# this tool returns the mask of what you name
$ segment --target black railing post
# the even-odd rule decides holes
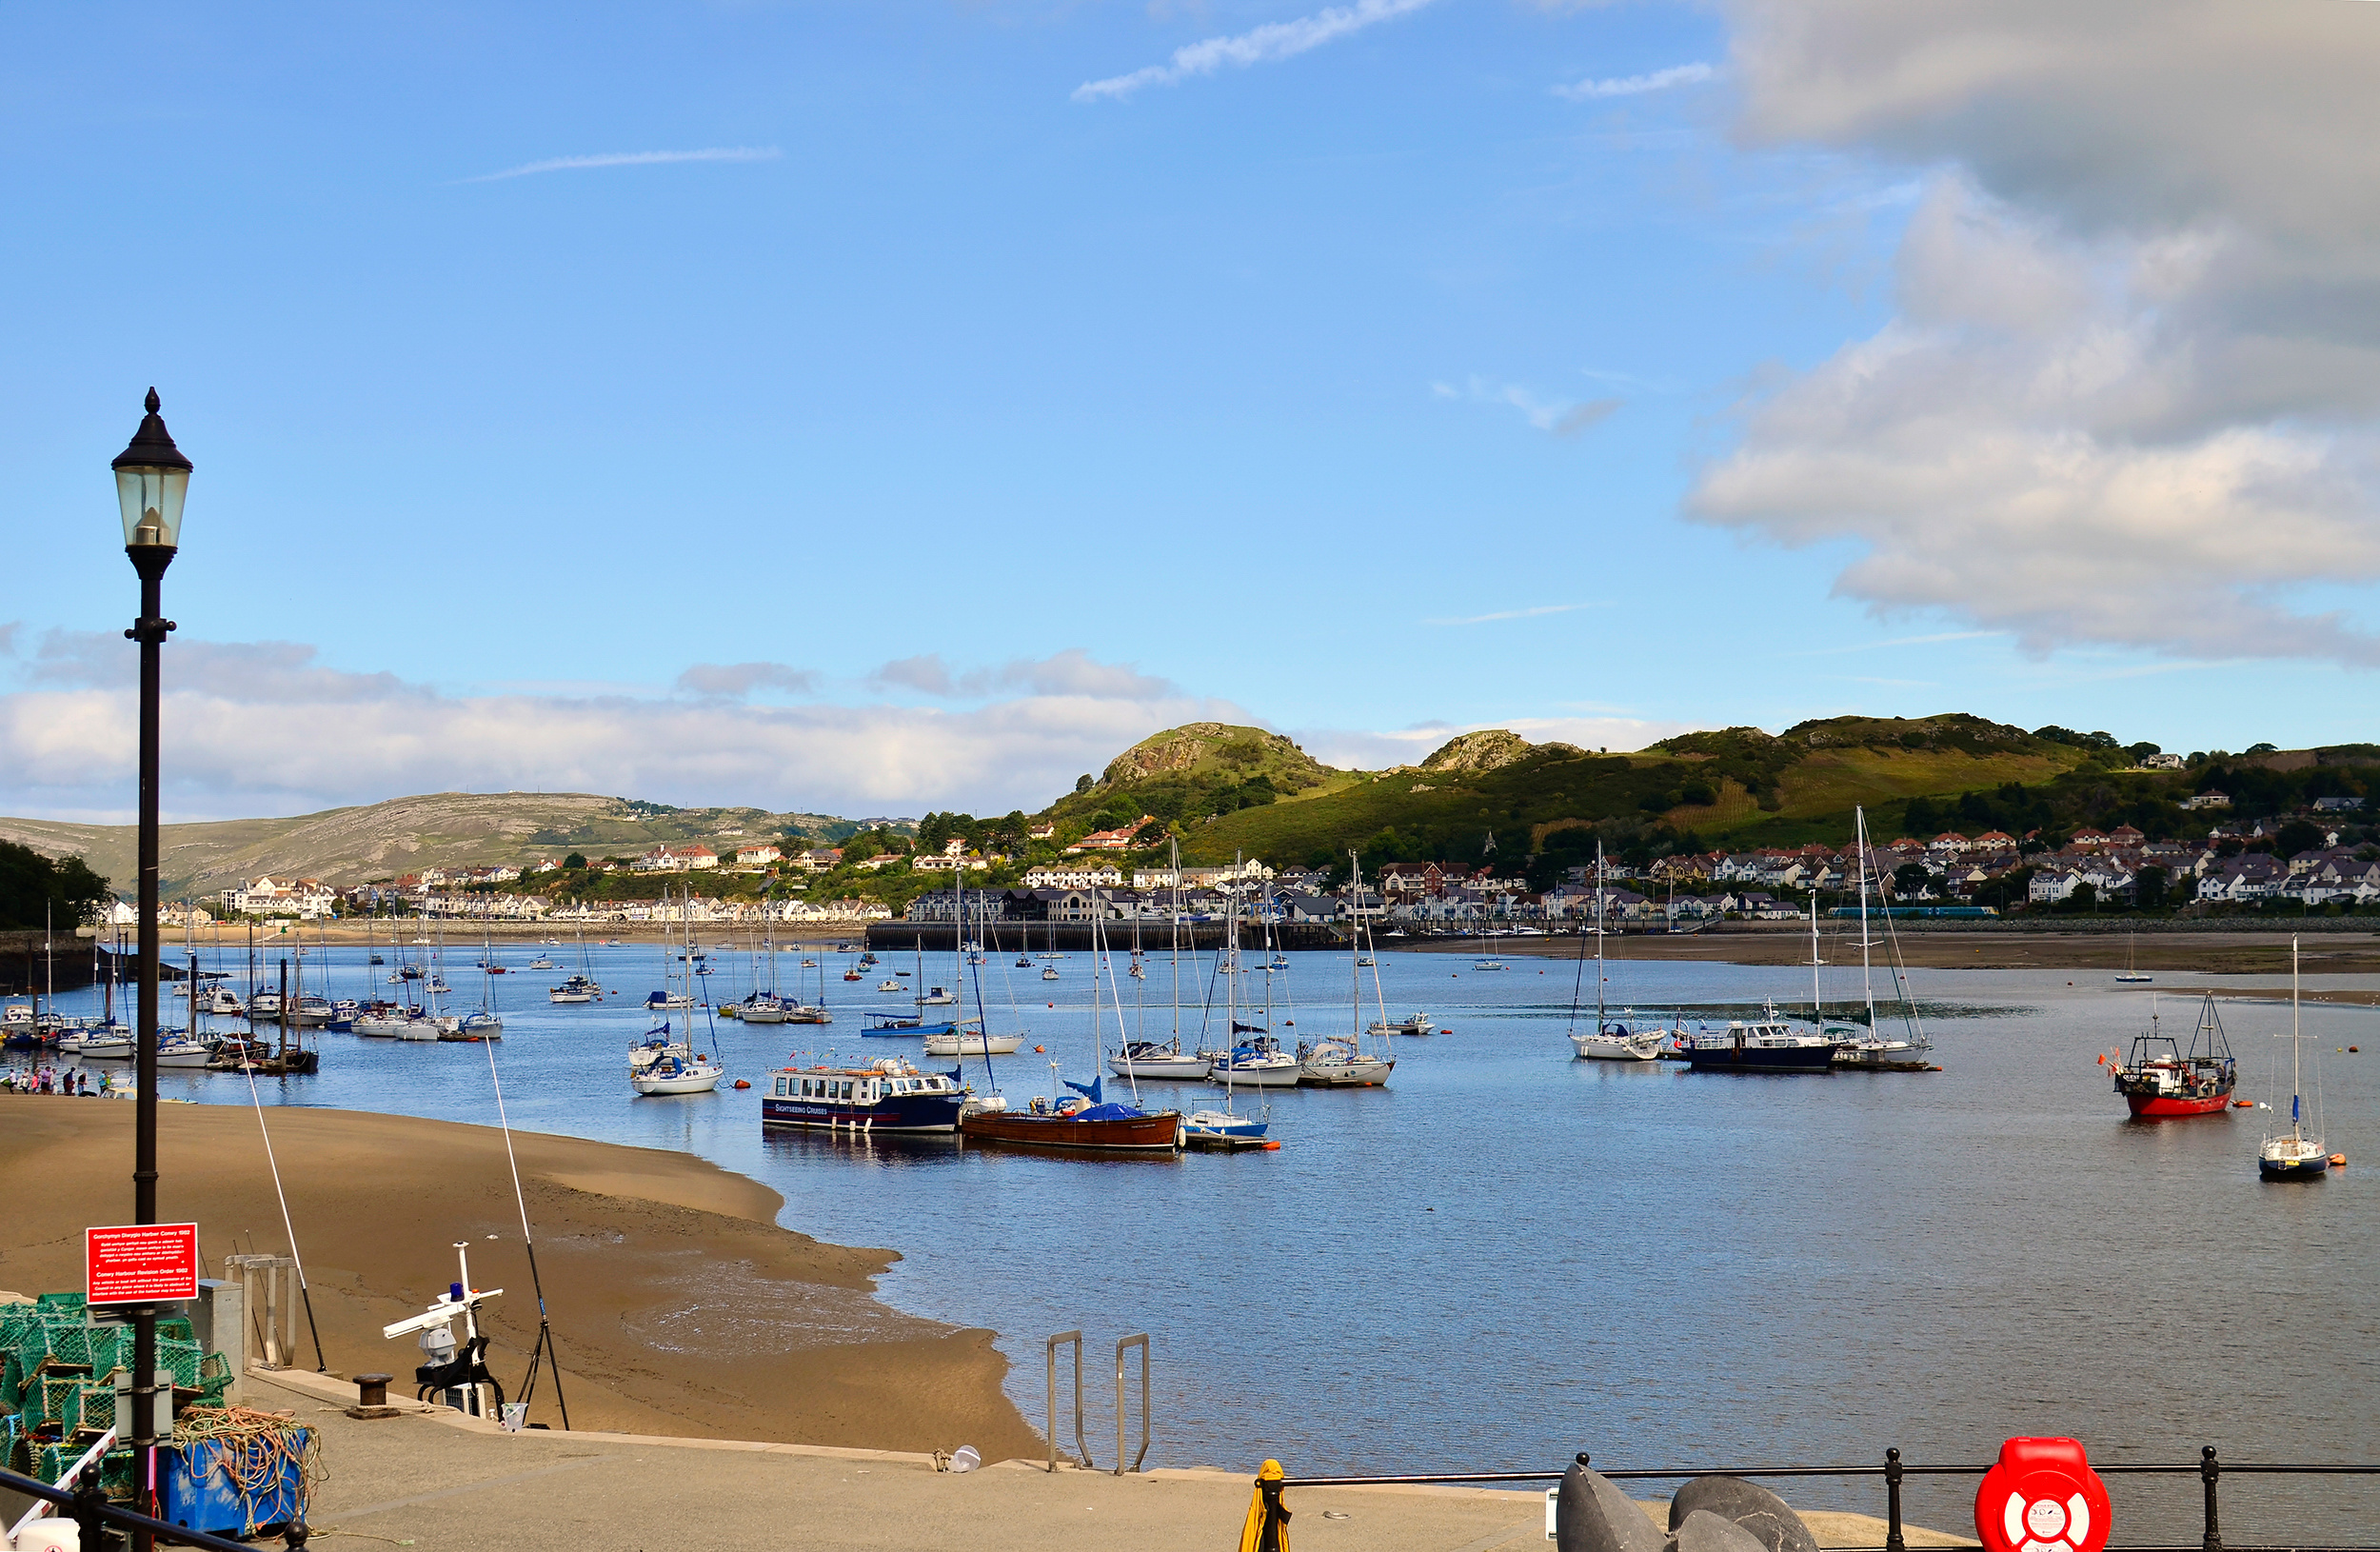
[[[82,1474],[73,1490],[71,1516],[78,1525],[78,1541],[83,1546],[100,1548],[108,1544],[103,1538],[104,1522],[101,1512],[105,1500],[96,1481],[101,1469],[97,1462]]]
[[[2219,1529],[2217,1485],[2221,1468],[2216,1448],[2210,1445],[2203,1447],[2199,1470],[2204,1487],[2204,1530],[2203,1552],[2224,1552]]]
[[[1906,1552],[1902,1516],[1902,1485],[1904,1471],[1900,1451],[1895,1447],[1890,1447],[1887,1452],[1885,1475],[1888,1491],[1888,1532],[1886,1540],[1887,1552]]]

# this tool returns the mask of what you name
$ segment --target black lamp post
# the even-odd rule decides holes
[[[146,398],[147,413],[125,451],[113,460],[128,555],[142,582],[141,614],[126,635],[141,645],[139,754],[139,943],[136,1051],[135,1223],[146,1225],[157,1222],[157,1036],[159,961],[159,726],[161,647],[175,624],[162,617],[161,579],[175,556],[191,464],[177,448],[158,413],[160,399],[152,387]],[[154,1480],[156,1369],[156,1307],[134,1305],[132,1445],[142,1507],[147,1510]],[[149,1532],[138,1532],[134,1546],[144,1552],[152,1544]]]

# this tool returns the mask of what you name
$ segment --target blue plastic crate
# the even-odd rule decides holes
[[[292,1454],[286,1458],[281,1471],[244,1502],[237,1485],[218,1459],[224,1446],[212,1441],[194,1441],[160,1452],[159,1472],[164,1519],[182,1527],[217,1534],[238,1535],[287,1524],[303,1517],[305,1487],[295,1457],[307,1443],[307,1430],[295,1430]]]

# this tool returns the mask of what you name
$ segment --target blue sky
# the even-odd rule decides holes
[[[2284,361],[2261,398],[2169,365],[2271,341],[2271,297],[2203,255],[2211,232],[2260,234],[2369,285],[2370,240],[2266,201],[2270,178],[2143,114],[2077,171],[2026,139],[2225,66],[2353,134],[2375,8],[2307,4],[2293,48],[2342,59],[2337,98],[2214,38],[2197,56],[2061,22],[2054,8],[1951,6],[1923,39],[1872,0],[1705,6],[1294,3],[1122,6],[14,7],[0,21],[1,279],[0,497],[11,581],[0,602],[0,726],[24,758],[0,780],[0,812],[104,817],[129,810],[130,604],[107,471],[152,382],[196,473],[170,598],[169,811],[193,817],[307,808],[430,788],[555,787],[853,811],[1031,807],[1139,735],[1198,715],[1261,722],[1342,763],[1392,764],[1474,726],[1629,747],[1684,727],[1959,709],[2194,748],[2368,738],[2374,575],[2368,358]],[[2007,28],[2055,62],[1907,87],[1921,44],[1989,60]],[[2209,187],[2123,204],[2149,169],[2205,156]],[[2213,115],[2273,116],[2252,89]]]

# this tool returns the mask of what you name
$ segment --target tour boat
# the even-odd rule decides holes
[[[1021,1048],[1025,1036],[1021,1034],[989,1035],[976,1025],[980,1021],[969,1020],[965,1029],[946,1028],[925,1035],[923,1042],[924,1054],[935,1057],[959,1057],[1012,1054]]]
[[[1129,1042],[1106,1061],[1110,1070],[1119,1077],[1194,1081],[1208,1077],[1214,1063],[1210,1057],[1181,1052],[1178,1039],[1172,1042],[1141,1041]]]
[[[2292,938],[2291,1045],[2292,1069],[2291,1124],[2289,1132],[2269,1135],[2260,1145],[2258,1163],[2260,1177],[2269,1180],[2301,1180],[2326,1177],[2331,1158],[2320,1135],[2308,1135],[2303,1123],[2300,1011],[2298,983],[2298,939]]]
[[[1731,1021],[1722,1030],[1701,1025],[1691,1037],[1678,1042],[1677,1054],[1689,1062],[1692,1069],[1744,1073],[1805,1073],[1833,1071],[1836,1042],[1816,1031],[1776,1017],[1773,1005],[1761,1021]]]
[[[1402,1020],[1375,1022],[1368,1026],[1367,1033],[1385,1036],[1428,1036],[1437,1032],[1434,1021],[1424,1013],[1417,1012]],[[1357,961],[1359,966],[1371,965],[1372,961],[1368,955]]]
[[[967,1096],[954,1075],[922,1073],[914,1065],[897,1057],[882,1059],[866,1067],[783,1067],[774,1076],[762,1103],[763,1126],[799,1126],[871,1136],[878,1134],[949,1134],[957,1128]]]
[[[2186,1052],[2172,1037],[2160,1033],[2153,1000],[2151,1029],[2135,1038],[2130,1062],[2113,1065],[2113,1091],[2125,1097],[2132,1116],[2152,1119],[2223,1113],[2229,1109],[2236,1082],[2236,1061],[2230,1050],[2211,992],[2202,1003],[2197,1027]]]
[[[1087,1085],[1066,1081],[1065,1085],[1077,1092],[1056,1100],[1036,1095],[1025,1110],[973,1108],[960,1119],[957,1130],[970,1142],[1075,1151],[1150,1153],[1180,1151],[1184,1140],[1183,1117],[1172,1110],[1150,1113],[1130,1105],[1102,1102],[1099,1078]]]

